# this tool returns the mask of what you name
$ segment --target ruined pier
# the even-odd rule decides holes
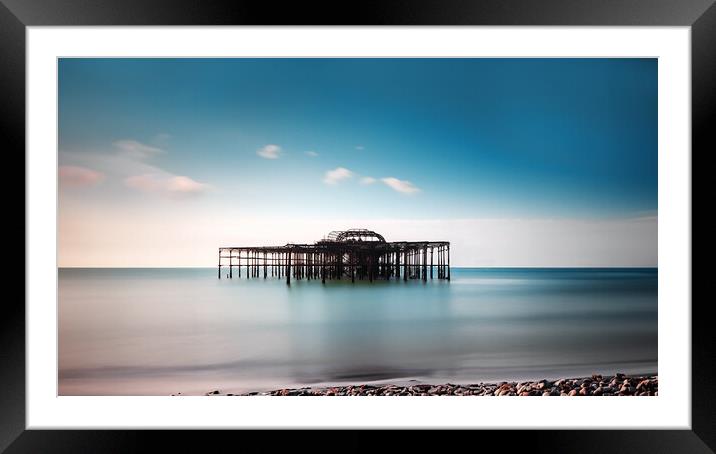
[[[283,246],[236,246],[219,248],[218,278],[222,278],[222,269],[228,278],[238,277],[253,278],[285,278],[288,285],[292,279],[322,280],[323,284],[327,280],[349,279],[353,282],[357,280],[378,280],[439,279],[450,280],[450,243],[446,241],[409,241],[387,242],[383,236],[373,231],[361,229],[331,232],[327,237],[312,244],[287,244]]]

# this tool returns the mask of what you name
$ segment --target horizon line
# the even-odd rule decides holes
[[[450,268],[457,269],[658,269],[658,265],[626,265],[622,266],[450,266]],[[149,269],[215,269],[217,265],[213,266],[138,266],[134,267],[130,266],[58,266],[57,269]],[[228,267],[228,265],[223,265],[223,267]]]

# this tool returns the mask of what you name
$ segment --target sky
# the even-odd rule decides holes
[[[389,240],[451,240],[455,266],[657,266],[657,59],[66,59],[59,60],[59,265],[84,267],[215,266],[218,246],[279,244],[316,241],[332,230],[367,228],[381,232]]]

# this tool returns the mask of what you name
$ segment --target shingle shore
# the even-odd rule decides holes
[[[464,384],[453,384],[449,383],[437,385],[425,384],[415,384],[402,386],[393,384],[381,385],[357,385],[324,387],[288,388],[264,392],[252,392],[241,394],[222,393],[218,390],[211,391],[205,395],[278,396],[443,396],[448,395],[501,396],[658,396],[658,375],[632,376],[618,373],[613,376],[604,376],[596,374],[590,377],[561,379],[553,381],[547,380],[515,382]]]

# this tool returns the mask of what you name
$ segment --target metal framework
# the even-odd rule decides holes
[[[393,278],[397,280],[420,279],[426,281],[433,278],[450,280],[450,243],[446,241],[387,242],[383,236],[373,231],[364,229],[352,229],[343,231],[335,231],[313,244],[287,244],[283,246],[264,246],[252,247],[240,246],[219,248],[218,278],[222,278],[222,269],[229,268],[226,277],[233,278],[235,272],[239,278],[243,271],[246,278],[284,278],[290,286],[291,278],[324,281],[334,279],[367,280],[371,282],[375,279],[389,280]]]
[[[327,238],[321,241],[342,242],[359,242],[366,241],[386,243],[386,242],[383,236],[373,231],[365,229],[350,229],[343,231],[333,231],[328,234]]]

